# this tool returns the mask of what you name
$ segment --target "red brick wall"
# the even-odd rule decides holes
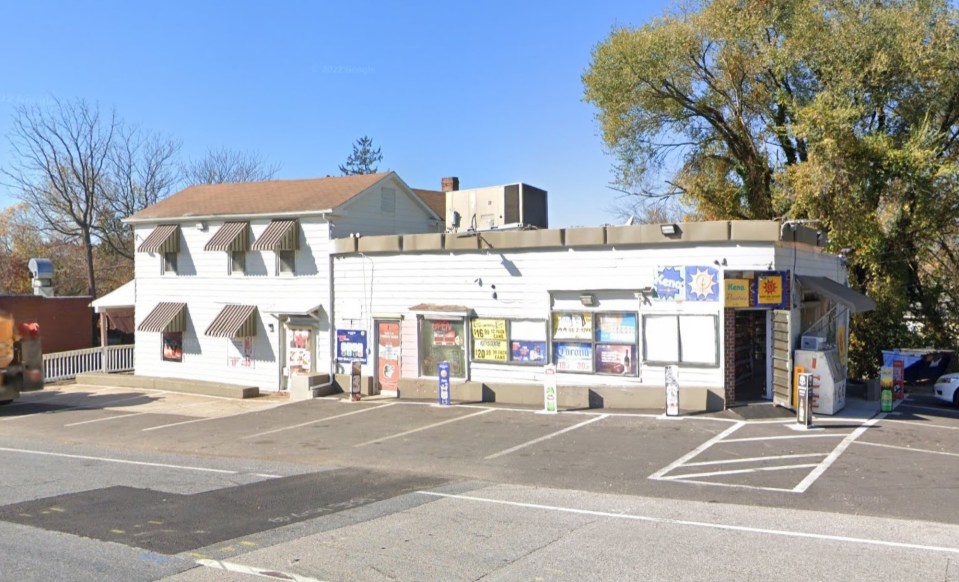
[[[44,354],[93,347],[93,309],[88,305],[92,302],[92,297],[63,297],[45,298],[40,296],[22,295],[0,295],[0,309],[13,314],[16,323],[35,322],[39,324]]]
[[[736,399],[735,382],[736,377],[735,362],[736,355],[735,344],[735,310],[727,307],[724,311],[724,371],[725,395],[727,408]]]

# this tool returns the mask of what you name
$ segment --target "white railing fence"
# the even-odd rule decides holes
[[[53,353],[43,354],[44,380],[50,382],[75,378],[79,373],[88,372],[121,372],[133,370],[133,345],[116,345]]]

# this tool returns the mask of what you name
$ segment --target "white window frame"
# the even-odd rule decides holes
[[[712,313],[645,313],[642,317],[642,355],[644,365],[681,365],[685,367],[700,368],[715,368],[719,367],[721,345],[720,340],[720,320],[719,315]],[[711,362],[691,360],[685,360],[683,353],[683,331],[682,318],[712,318],[713,323],[710,327],[713,333],[713,357]],[[674,319],[676,328],[676,352],[677,356],[675,360],[665,359],[648,359],[648,349],[650,344],[663,341],[647,337],[647,323],[652,319]]]

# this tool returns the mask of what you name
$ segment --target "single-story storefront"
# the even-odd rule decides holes
[[[453,233],[341,238],[334,240],[332,273],[335,374],[346,374],[357,359],[370,391],[407,396],[436,397],[439,362],[448,362],[454,399],[542,404],[544,365],[555,365],[560,407],[663,408],[666,366],[678,370],[683,410],[718,410],[740,400],[768,399],[790,406],[793,386],[793,355],[803,335],[815,334],[822,339],[815,347],[833,351],[838,366],[845,366],[849,312],[868,309],[871,301],[847,287],[843,258],[824,252],[817,232],[801,226],[773,221],[722,221],[697,223],[532,230],[491,230]]]

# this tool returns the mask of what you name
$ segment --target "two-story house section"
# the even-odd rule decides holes
[[[441,200],[431,192],[414,192],[394,171],[368,175],[191,186],[125,219],[135,229],[136,329],[135,371],[137,375],[238,383],[272,391],[288,388],[292,375],[328,374],[332,360],[330,240],[355,235],[443,232]]]

